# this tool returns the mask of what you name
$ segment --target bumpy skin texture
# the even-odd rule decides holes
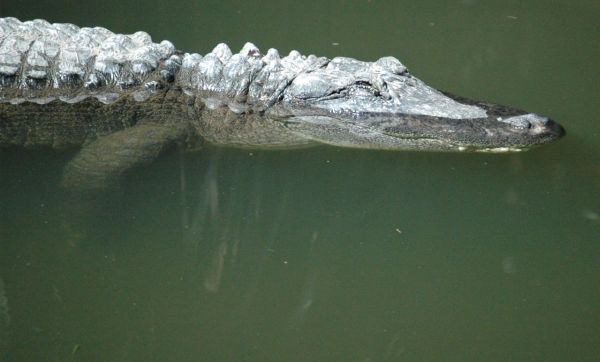
[[[53,24],[40,20],[22,22],[13,18],[2,18],[0,22],[0,146],[49,146],[60,148],[86,145],[96,150],[83,157],[90,165],[78,169],[106,169],[103,165],[124,163],[105,174],[121,174],[123,168],[138,165],[132,158],[143,160],[155,157],[157,144],[199,140],[211,143],[244,147],[287,148],[323,143],[337,146],[378,149],[457,151],[514,151],[549,142],[564,135],[563,128],[545,117],[507,107],[463,99],[433,89],[412,75],[400,61],[392,57],[384,57],[374,62],[366,62],[344,57],[328,58],[302,55],[295,50],[282,58],[276,49],[269,49],[263,56],[256,46],[248,42],[236,55],[223,43],[204,56],[180,52],[169,42],[154,43],[148,34],[139,31],[131,35],[115,34],[103,28],[82,28],[69,24]],[[145,130],[156,126],[155,141],[147,143],[143,131],[123,131],[143,126]],[[102,150],[115,153],[116,157],[100,155]]]

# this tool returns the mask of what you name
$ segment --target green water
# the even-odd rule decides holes
[[[418,361],[597,360],[600,355],[600,82],[599,72],[600,4],[594,1],[370,1],[314,3],[289,2],[205,1],[106,1],[87,4],[77,1],[1,1],[0,15],[104,26],[119,32],[148,31],[156,40],[168,39],[183,50],[205,53],[222,40],[237,48],[250,39],[264,51],[270,47],[329,56],[344,55],[370,60],[394,54],[426,83],[464,96],[508,104],[550,116],[566,126],[566,139],[525,153],[507,155],[370,152],[323,147],[291,151],[252,151],[210,147],[194,152],[173,151],[128,178],[120,192],[96,200],[94,217],[67,227],[60,216],[81,206],[64,198],[57,185],[62,167],[74,154],[0,149],[0,268],[11,310],[9,361],[283,361]],[[73,235],[79,225],[85,233]]]

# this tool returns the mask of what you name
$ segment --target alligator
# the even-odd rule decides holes
[[[58,149],[79,147],[80,151],[64,169],[63,184],[102,188],[131,167],[151,162],[170,145],[203,143],[254,148],[291,148],[322,144],[345,147],[396,150],[505,152],[523,150],[558,139],[565,133],[563,127],[546,117],[509,107],[463,98],[432,88],[416,77],[397,59],[388,55],[370,63],[346,57],[325,58],[313,55],[305,56],[294,50],[283,58],[274,48],[263,54],[253,43],[246,43],[236,55],[224,44],[219,44],[207,55],[178,51],[170,41],[154,43],[148,34],[140,31],[130,35],[116,34],[102,27],[93,28],[36,20],[22,22],[14,18],[1,18],[0,23],[0,147],[21,146],[27,147],[46,146]]]

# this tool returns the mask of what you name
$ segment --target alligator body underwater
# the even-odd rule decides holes
[[[400,61],[392,57],[384,57],[374,62],[366,62],[344,57],[329,59],[312,55],[304,56],[295,50],[282,58],[276,49],[269,49],[264,55],[251,43],[246,43],[236,55],[223,43],[204,56],[180,52],[169,42],[154,43],[148,34],[139,32],[129,35],[115,34],[103,28],[80,28],[71,24],[51,24],[43,20],[21,22],[14,18],[2,18],[0,22],[0,146],[48,146],[56,148],[81,147],[79,154],[66,166],[64,180],[66,184],[86,183],[92,187],[101,187],[128,168],[152,161],[163,149],[175,143],[200,141],[214,144],[258,148],[289,148],[319,144],[372,149],[452,151],[517,151],[555,140],[564,134],[562,127],[545,117],[512,108],[460,98],[434,89],[412,75]]]

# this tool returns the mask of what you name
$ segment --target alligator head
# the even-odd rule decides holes
[[[545,117],[507,107],[464,99],[434,89],[410,74],[400,61],[392,57],[381,58],[375,62],[363,62],[350,58],[338,57],[313,70],[299,73],[281,95],[281,100],[270,112],[287,115],[283,119],[287,128],[318,142],[340,146],[382,149],[410,149],[456,151],[480,151],[497,152],[522,150],[560,138],[565,133],[561,126]]]

